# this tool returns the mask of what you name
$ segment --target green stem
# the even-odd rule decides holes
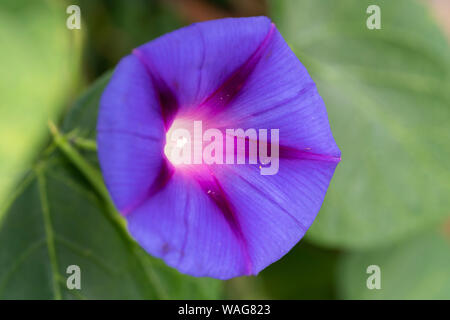
[[[97,145],[95,140],[87,139],[79,137],[76,137],[72,140],[75,145],[80,148],[89,151],[97,151]]]
[[[52,277],[54,296],[54,300],[61,300],[62,298],[59,282],[58,283],[59,269],[58,262],[56,253],[55,238],[50,211],[48,200],[46,181],[41,167],[36,168],[36,174],[39,186],[40,198],[42,210],[44,224],[46,237],[46,241],[52,272]]]
[[[104,183],[100,172],[97,170],[83,158],[81,154],[70,144],[68,138],[62,135],[59,131],[55,124],[49,121],[48,125],[53,136],[55,144],[76,167],[91,184],[104,201],[107,207],[111,219],[123,227],[125,232],[127,234],[125,227],[125,221],[118,216],[116,209],[109,196],[109,193]]]
[[[61,134],[55,124],[49,121],[48,125],[53,136],[55,144],[91,184],[104,201],[106,205],[108,216],[128,243],[139,261],[141,267],[151,283],[154,285],[154,288],[160,298],[168,298],[168,295],[162,284],[154,272],[153,268],[149,266],[150,261],[147,257],[143,255],[143,251],[131,237],[126,228],[126,224],[125,220],[121,218],[109,196],[109,192],[104,184],[101,173],[85,160],[81,154],[73,147],[69,141],[79,141],[79,138],[72,139]],[[95,143],[95,141],[84,139],[82,145],[93,147]]]

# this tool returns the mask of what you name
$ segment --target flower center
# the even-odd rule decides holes
[[[191,158],[191,145],[192,137],[191,139],[192,124],[186,121],[180,120],[175,120],[170,128],[166,134],[166,143],[164,147],[164,153],[166,157],[173,165],[178,166],[184,164],[190,164],[187,160]]]

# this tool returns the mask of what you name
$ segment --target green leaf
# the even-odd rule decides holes
[[[338,260],[338,252],[317,247],[305,241],[301,241],[283,258],[262,271],[257,277],[243,277],[227,281],[229,299],[331,299],[335,298],[335,271]]]
[[[166,1],[133,0],[133,5],[129,5],[129,1],[119,0],[102,1],[82,0],[70,0],[69,4],[78,4],[82,11],[83,22],[85,23],[87,36],[86,39],[87,54],[85,58],[86,75],[94,80],[97,76],[113,66],[124,56],[130,54],[132,49],[141,45],[161,35],[179,28],[183,26],[182,20],[174,9],[172,5]]]
[[[112,74],[112,71],[106,73],[94,82],[78,100],[74,104],[64,119],[62,128],[66,133],[76,130],[78,135],[88,139],[96,139],[96,128],[98,113],[100,99],[102,93],[109,81]]]
[[[259,276],[269,294],[271,299],[331,299],[335,298],[335,282],[334,284],[335,269],[338,259],[338,253],[334,251],[319,248],[310,244],[305,241],[301,241],[297,246],[292,249],[285,257],[270,267],[262,271]]]
[[[95,161],[96,157],[95,152],[85,150],[82,155],[76,148],[78,136],[63,136],[52,126],[55,142],[44,152],[43,156],[17,190],[15,196],[5,210],[4,218],[0,222],[0,299],[178,299],[217,299],[221,293],[221,282],[213,279],[186,276],[167,266],[160,260],[152,257],[142,250],[128,234],[124,221],[115,210],[110,200]],[[88,114],[97,112],[98,104],[92,101],[98,101],[107,78],[102,78],[76,104],[75,110],[83,109]],[[66,281],[69,276],[66,271],[69,265],[78,265],[81,269],[81,290],[67,290]],[[87,128],[84,121],[94,124],[89,116],[76,118],[73,111],[66,119],[65,123],[77,127],[76,123],[80,123],[80,132]]]
[[[311,74],[326,105],[332,130],[336,141],[342,152],[342,161],[338,166],[321,210],[308,235],[309,239],[323,245],[347,248],[368,248],[396,242],[438,223],[449,214],[450,198],[450,132],[447,127],[450,116],[450,54],[449,45],[432,20],[430,14],[419,2],[408,0],[384,1],[362,0],[301,0],[272,1],[273,17],[283,35]],[[374,4],[381,7],[381,30],[370,30],[366,27],[367,7]]]
[[[65,6],[55,1],[47,1],[41,2],[22,0],[2,0],[0,4],[0,42],[2,46],[0,53],[0,137],[0,205],[4,202],[10,190],[20,177],[24,175],[31,162],[32,158],[42,146],[48,133],[46,125],[48,119],[56,119],[64,106],[65,100],[78,80],[78,70],[81,48],[81,30],[68,30],[65,23],[66,15]]]
[[[395,247],[385,248],[363,253],[350,253],[343,256],[338,268],[337,277],[340,298],[347,299],[450,299],[450,239],[449,234],[439,233],[433,230]],[[378,265],[380,268],[381,290],[375,289],[369,290],[366,285],[367,278],[373,273],[366,274],[366,270],[369,265]]]

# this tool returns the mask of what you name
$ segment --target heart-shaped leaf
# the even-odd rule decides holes
[[[449,214],[450,198],[450,132],[447,127],[450,116],[450,54],[449,45],[421,3],[409,0],[384,1],[362,0],[303,0],[271,1],[275,20],[283,35],[310,72],[327,107],[331,127],[336,141],[342,152],[342,160],[337,169],[320,212],[308,235],[315,242],[333,247],[364,248],[392,243],[438,223]],[[378,5],[381,13],[381,30],[367,28],[366,21],[374,12],[365,13],[369,5]]]
[[[340,298],[349,299],[449,299],[450,295],[450,243],[449,230],[438,232],[434,230],[394,247],[384,248],[362,253],[349,253],[344,255],[338,268],[337,277]],[[379,271],[371,267],[367,273],[367,268],[373,265],[379,267]],[[378,290],[375,286],[378,280],[380,286]]]
[[[0,42],[2,46],[0,53],[0,174],[0,206],[5,200],[10,190],[20,177],[24,175],[32,159],[43,145],[48,134],[46,125],[49,118],[55,120],[60,114],[71,91],[78,78],[78,68],[80,60],[82,30],[69,30],[66,26],[66,7],[60,3],[48,1],[41,2],[22,0],[1,0],[0,5]]]

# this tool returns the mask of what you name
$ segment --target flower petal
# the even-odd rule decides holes
[[[272,176],[261,176],[257,166],[213,166],[209,184],[204,180],[197,180],[188,175],[176,171],[165,187],[132,213],[127,216],[130,233],[146,251],[155,256],[164,259],[166,263],[185,273],[195,276],[206,276],[223,279],[244,275],[256,274],[288,252],[303,236],[312,223],[320,207],[337,163],[313,160],[282,160],[279,173]],[[232,211],[234,221],[230,221],[228,209]]]
[[[142,136],[159,139],[164,138],[164,128],[161,116],[161,110],[156,91],[153,85],[150,77],[140,62],[135,56],[129,55],[122,59],[116,68],[113,75],[104,92],[101,98],[100,105],[97,128],[98,132],[109,131],[129,133]]]
[[[280,145],[285,147],[284,152],[293,149],[298,151],[340,158],[340,152],[334,141],[330,128],[324,103],[317,91],[315,84],[304,67],[283,39],[279,32],[275,29],[274,33],[262,56],[238,94],[222,112],[216,114],[210,121],[218,127],[267,129],[272,128],[280,129]]]
[[[225,279],[249,273],[248,267],[246,263],[246,249],[235,235],[223,214],[195,180],[179,172],[175,172],[168,184],[135,211],[127,216],[129,230],[131,234],[144,249],[154,256],[164,259],[167,264],[176,268],[180,271],[195,276],[208,276],[221,279]]]
[[[284,41],[274,25],[265,17],[210,21],[190,26],[159,38],[134,50],[132,55],[122,60],[102,99],[98,128],[99,157],[106,184],[117,207],[127,217],[130,233],[149,253],[162,259],[182,272],[197,276],[208,276],[225,279],[241,275],[255,274],[284,255],[300,240],[313,221],[319,209],[340,156],[329,127],[325,106],[306,70]],[[176,117],[206,121],[205,127],[222,129],[229,128],[280,129],[280,160],[278,173],[272,176],[262,175],[257,165],[207,165],[180,170],[170,166],[164,156],[164,135]]]
[[[163,36],[139,47],[133,51],[146,67],[149,73],[153,75],[157,82],[162,82],[176,95],[181,110],[196,108],[209,95],[222,85],[229,76],[251,56],[261,43],[270,29],[270,20],[265,17],[254,17],[250,18],[230,18],[194,24]]]
[[[252,268],[252,274],[256,274],[263,269],[286,254],[303,236],[314,220],[319,210],[325,196],[330,181],[338,162],[336,161],[285,159],[281,159],[278,173],[274,175],[261,175],[259,167],[254,165],[215,165],[211,169],[215,177],[220,183],[230,204],[234,209],[236,219],[244,233]]]
[[[136,57],[127,55],[118,65],[101,99],[97,128],[98,155],[105,182],[115,204],[121,213],[126,213],[139,204],[140,199],[145,198],[152,186],[165,168],[163,156],[161,151],[164,145],[165,137],[164,128],[158,100],[149,77]]]

